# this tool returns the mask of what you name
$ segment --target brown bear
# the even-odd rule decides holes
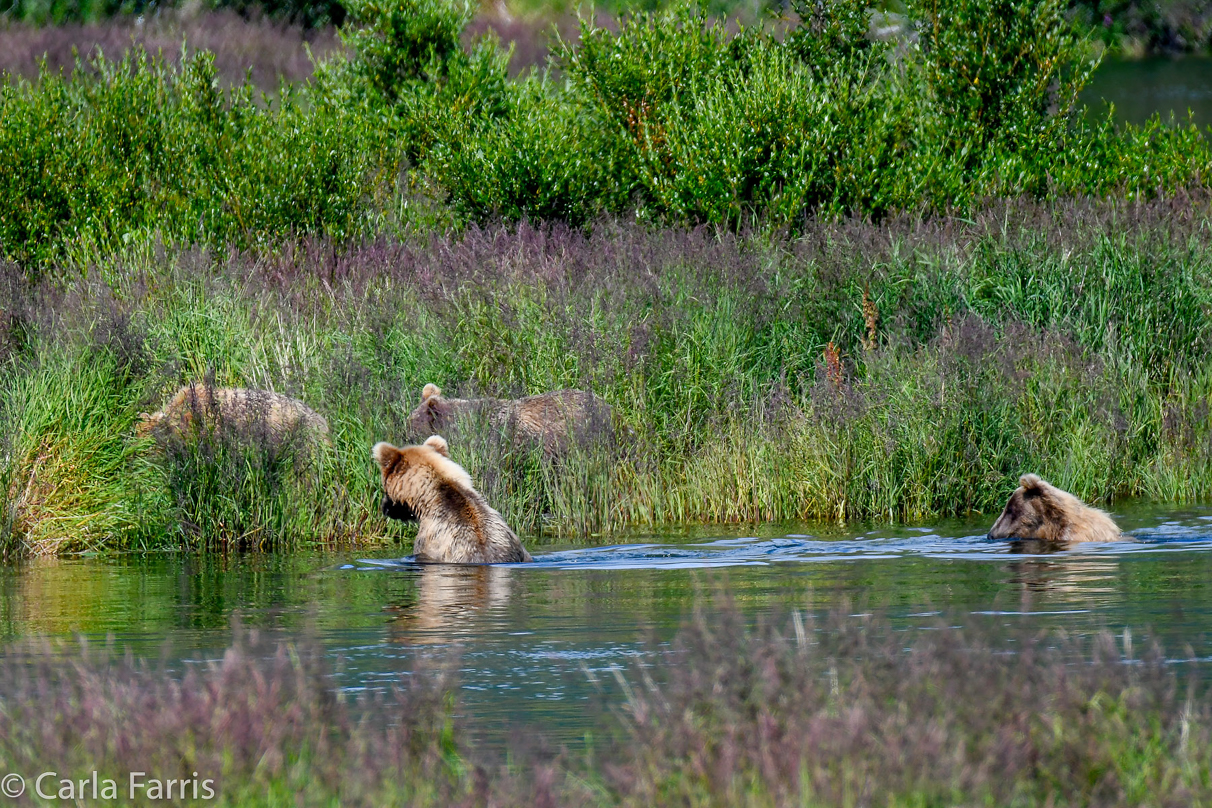
[[[141,413],[135,434],[145,438],[160,428],[177,437],[184,437],[196,426],[204,425],[212,429],[221,424],[249,430],[263,422],[274,438],[282,438],[297,431],[311,441],[330,442],[329,427],[325,418],[299,401],[278,393],[242,388],[220,388],[201,383],[191,383],[179,389],[159,411],[151,414]]]
[[[410,427],[414,434],[448,430],[461,417],[485,416],[493,427],[506,430],[516,447],[523,448],[538,443],[549,456],[559,454],[566,448],[568,437],[580,439],[596,434],[609,440],[613,440],[612,413],[610,405],[592,393],[574,389],[568,389],[516,399],[479,398],[465,399],[444,397],[439,386],[429,383],[423,387],[421,402],[410,416]]]
[[[418,561],[473,564],[529,562],[533,560],[501,516],[474,488],[467,472],[450,459],[448,444],[441,436],[433,435],[420,445],[396,447],[383,441],[375,445],[371,453],[381,469],[383,490],[382,511],[386,517],[407,521],[419,520],[419,530],[414,545],[414,554]]]
[[[1085,505],[1076,497],[1051,485],[1033,473],[1020,476],[1019,486],[1011,496],[1001,515],[988,533],[989,539],[1012,539],[1062,543],[1114,541],[1121,537],[1120,529],[1105,512]]]

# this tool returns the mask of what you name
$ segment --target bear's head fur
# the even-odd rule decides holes
[[[421,402],[410,415],[409,426],[412,433],[419,435],[436,430],[449,428],[466,403],[461,399],[447,399],[443,397],[441,389],[433,383],[427,383],[422,390]]]
[[[418,446],[397,447],[384,442],[374,445],[373,455],[381,470],[384,495],[380,508],[385,516],[402,521],[415,521],[419,519],[417,508],[431,497],[432,489],[440,489],[443,485],[452,484],[472,490],[472,482],[466,471],[450,460],[448,443],[440,436],[434,435]]]
[[[1113,541],[1120,537],[1120,530],[1105,512],[1088,506],[1076,497],[1050,484],[1033,473],[1020,476],[1019,486],[1011,496],[1002,513],[988,533],[988,538],[998,540],[1012,539],[1051,542]]]
[[[531,561],[530,557],[514,533],[474,488],[468,472],[450,459],[448,443],[436,434],[419,445],[397,447],[387,443],[377,443],[371,452],[380,469],[384,495],[381,505],[382,512],[389,518],[420,522],[414,550],[418,560],[448,563],[490,563]]]

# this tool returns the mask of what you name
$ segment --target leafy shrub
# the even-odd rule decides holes
[[[325,232],[344,240],[362,231],[370,215],[367,181],[381,178],[391,162],[363,126],[347,111],[315,99],[304,109],[290,91],[281,92],[272,109],[265,108],[248,85],[226,93],[218,88],[211,57],[204,53],[185,59],[178,69],[135,49],[117,63],[95,58],[89,70],[77,69],[69,78],[45,73],[35,85],[20,81],[0,86],[0,190],[10,202],[0,213],[0,241],[6,258],[31,266],[44,264],[72,249],[116,249],[140,233],[157,234],[166,241],[248,244],[302,230]],[[394,183],[394,170],[385,174]]]
[[[423,158],[432,144],[459,131],[468,119],[500,116],[508,105],[507,70],[509,55],[500,51],[492,37],[481,37],[467,54],[459,38],[471,17],[470,6],[457,7],[446,0],[358,0],[350,5],[351,24],[341,35],[353,56],[347,61],[337,60],[327,65],[320,79],[329,87],[369,106],[371,116],[384,106],[391,114],[379,120],[402,137],[407,155],[414,160]]]
[[[344,242],[417,220],[557,219],[580,225],[601,214],[632,215],[654,222],[800,228],[809,214],[883,216],[914,208],[967,209],[989,196],[1150,195],[1199,185],[1212,167],[1212,149],[1193,127],[1114,127],[1108,120],[1089,122],[1075,112],[1076,94],[1091,70],[1057,0],[966,0],[937,17],[933,6],[911,6],[921,46],[890,48],[867,39],[861,7],[851,2],[804,6],[801,26],[781,40],[759,29],[732,30],[691,7],[625,17],[617,31],[585,20],[577,43],[562,42],[554,72],[508,78],[508,55],[491,36],[461,44],[470,11],[441,0],[360,0],[350,6],[352,23],[342,35],[349,50],[324,64],[308,87],[260,100],[249,86],[220,92],[209,56],[193,56],[175,68],[135,50],[116,63],[99,59],[67,78],[44,73],[37,83],[13,82],[0,88],[0,190],[11,203],[0,211],[2,254],[35,271],[70,253],[90,255],[152,240],[217,245],[271,245],[296,232],[316,233]]]
[[[1076,113],[1077,93],[1094,69],[1056,0],[971,0],[937,15],[933,6],[913,6],[921,46],[891,51],[867,38],[865,13],[855,4],[805,5],[802,24],[781,42],[757,29],[733,32],[690,7],[625,17],[616,30],[584,20],[577,43],[562,42],[557,61],[568,84],[526,78],[514,102],[468,126],[449,126],[438,113],[418,138],[440,144],[430,169],[456,209],[475,218],[554,216],[578,223],[594,210],[623,213],[636,208],[645,219],[730,226],[753,221],[796,226],[810,213],[879,215],[920,206],[965,208],[984,197],[1023,193],[1038,196],[1127,191],[1136,195],[1199,184],[1212,161],[1208,145],[1192,133],[1155,126],[1148,134],[1116,129],[1107,121],[1088,122]],[[408,109],[403,117],[413,124],[423,117]],[[570,179],[569,165],[585,181]]]
[[[463,120],[451,122],[442,141],[435,146],[426,167],[449,195],[449,204],[461,214],[480,220],[494,218],[547,220],[554,219],[582,224],[603,211],[622,209],[627,203],[634,166],[599,116],[549,92],[542,82],[533,79],[519,90],[510,115],[503,121]]]

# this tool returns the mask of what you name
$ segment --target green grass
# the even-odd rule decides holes
[[[573,386],[594,391],[614,406],[618,440],[593,440],[559,459],[517,446],[487,423],[465,422],[448,433],[453,456],[532,547],[551,537],[584,537],[650,524],[811,519],[923,519],[999,509],[1021,473],[1032,471],[1094,503],[1139,496],[1184,503],[1212,497],[1212,440],[1207,415],[1212,389],[1212,246],[1199,199],[1134,205],[1006,205],[964,219],[906,218],[880,225],[816,222],[804,239],[736,238],[599,222],[592,232],[503,226],[421,244],[380,241],[341,255],[321,241],[274,253],[137,252],[91,266],[89,279],[67,284],[31,283],[11,268],[1,387],[7,552],[274,546],[345,542],[407,542],[408,533],[378,514],[378,479],[368,451],[376,441],[422,441],[407,425],[424,383],[437,382],[448,394],[518,396]],[[333,440],[296,463],[295,453],[244,433],[219,430],[198,444],[165,446],[133,436],[137,413],[156,409],[180,384],[202,379],[293,394],[328,418]]]
[[[1205,184],[1212,152],[1196,129],[1085,120],[1073,104],[1093,65],[1055,0],[965,0],[942,19],[924,4],[909,9],[924,26],[916,49],[866,40],[862,3],[802,6],[803,24],[780,39],[761,29],[731,30],[692,8],[629,17],[616,32],[585,20],[579,41],[558,47],[560,71],[508,77],[506,52],[489,38],[463,46],[469,11],[435,0],[354,3],[344,52],[319,67],[311,84],[263,97],[247,86],[221,92],[210,56],[196,53],[176,66],[138,52],[0,86],[0,245],[4,262],[1,383],[5,553],[116,549],[256,547],[408,538],[379,516],[370,445],[411,440],[406,419],[427,381],[453,394],[514,396],[574,387],[594,390],[614,407],[622,440],[593,442],[558,460],[514,446],[484,424],[467,423],[446,437],[485,495],[528,540],[609,533],[635,524],[790,519],[915,519],[997,509],[1020,473],[1033,471],[1093,502],[1134,495],[1189,502],[1212,492],[1207,414],[1212,293]],[[131,426],[184,383],[202,380],[293,394],[328,418],[333,440],[298,463],[297,451],[224,427],[190,447],[136,441]]]

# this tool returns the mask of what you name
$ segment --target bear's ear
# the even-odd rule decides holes
[[[432,435],[424,441],[424,445],[433,449],[441,455],[449,459],[450,457],[448,442],[439,435]]]
[[[432,383],[427,383],[422,390],[422,403],[433,397],[440,396],[441,394],[441,389],[436,385]]]
[[[399,449],[389,443],[381,442],[375,445],[372,450],[372,455],[380,467],[385,473],[389,473],[401,459],[403,455]]]
[[[1023,475],[1019,478],[1019,485],[1023,488],[1028,491],[1035,489],[1041,489],[1045,484],[1038,475],[1032,473]]]

